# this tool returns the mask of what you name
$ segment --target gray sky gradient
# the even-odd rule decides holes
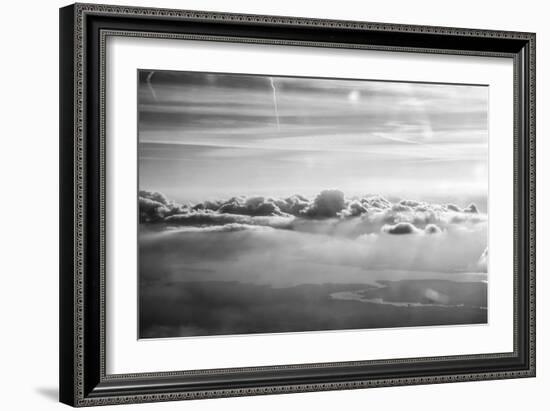
[[[297,193],[311,197],[326,188],[338,188],[350,196],[378,193],[386,196],[426,200],[485,201],[488,187],[488,126],[488,88],[484,86],[450,85],[247,75],[141,70],[138,84],[140,189],[160,191],[179,202],[224,198],[239,195],[289,196]]]

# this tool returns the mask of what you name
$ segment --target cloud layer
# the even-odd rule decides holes
[[[140,215],[139,252],[141,281],[172,284],[188,281],[236,281],[252,284],[265,284],[278,287],[303,284],[348,283],[375,283],[379,280],[426,279],[449,279],[475,281],[487,278],[487,216],[470,206],[465,209],[453,204],[436,204],[412,200],[391,201],[377,195],[349,198],[337,190],[326,190],[310,198],[300,195],[283,198],[242,196],[193,204],[176,204],[160,193],[140,191]]]
[[[313,198],[308,198],[299,194],[284,198],[256,196],[249,197],[243,196],[233,197],[226,200],[205,201],[194,204],[178,204],[168,199],[161,193],[141,190],[139,194],[139,204],[140,222],[144,224],[162,223],[172,227],[194,227],[198,230],[215,226],[248,227],[259,226],[308,232],[355,237],[366,234],[379,233],[394,235],[436,235],[448,230],[468,230],[486,222],[487,216],[479,212],[475,204],[469,204],[464,209],[455,204],[438,204],[406,199],[394,202],[378,195],[373,195],[356,198],[346,198],[343,192],[338,190],[324,190]]]

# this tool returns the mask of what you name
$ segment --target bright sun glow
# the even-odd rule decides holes
[[[348,95],[348,100],[354,103],[359,101],[360,97],[360,92],[357,90],[352,90]]]

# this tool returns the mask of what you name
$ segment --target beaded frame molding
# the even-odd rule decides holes
[[[535,377],[535,34],[531,33],[315,19],[85,4],[76,4],[60,9],[60,359],[60,401],[73,406],[86,406],[314,391],[528,377]],[[514,286],[514,352],[488,354],[329,363],[280,365],[276,366],[109,375],[105,370],[105,127],[106,39],[110,36],[125,36],[320,47],[513,58],[514,73],[514,222]]]

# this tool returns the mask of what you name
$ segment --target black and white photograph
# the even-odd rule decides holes
[[[451,84],[197,72],[143,70],[138,70],[139,253],[139,338],[156,338],[432,326],[487,323],[488,125],[488,86],[479,84]]]

